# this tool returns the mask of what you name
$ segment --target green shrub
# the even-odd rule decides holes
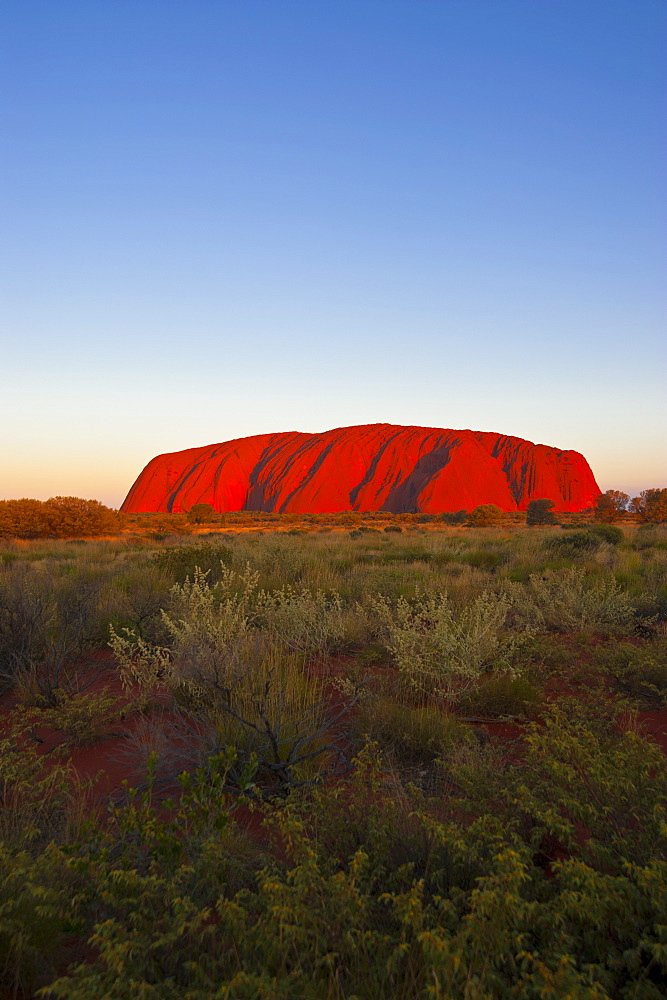
[[[165,686],[194,721],[185,720],[185,730],[174,738],[204,757],[230,745],[237,747],[242,764],[256,756],[269,793],[285,794],[293,783],[315,777],[311,765],[333,755],[342,760],[343,754],[325,737],[331,725],[347,711],[346,703],[331,713],[327,708],[322,680],[305,672],[302,651],[322,651],[328,642],[344,633],[339,599],[288,588],[272,593],[256,592],[257,575],[248,568],[242,577],[226,570],[221,581],[211,588],[205,575],[196,569],[194,579],[171,589],[171,609],[161,615],[169,640],[168,646],[152,645],[127,629],[122,635],[112,628],[110,644],[118,660],[124,687],[138,685],[146,694]]]
[[[446,512],[441,515],[441,519],[445,524],[453,526],[462,525],[465,523],[468,517],[468,512],[463,509],[457,512]]]
[[[460,562],[493,572],[506,562],[506,555],[503,551],[484,549],[479,549],[460,555]]]
[[[606,524],[597,524],[588,529],[591,534],[600,538],[605,542],[612,545],[617,545],[623,542],[625,538],[623,530],[618,526]]]
[[[545,498],[530,501],[527,507],[526,514],[526,525],[553,525],[558,523],[554,512],[555,504],[553,500]]]
[[[69,904],[75,879],[68,871],[66,857],[53,845],[48,846],[44,852],[34,857],[24,851],[13,851],[4,843],[0,843],[0,984],[6,997],[32,996],[35,989],[52,978],[62,960],[65,929],[71,909]]]
[[[154,557],[155,563],[158,569],[174,582],[182,583],[188,578],[193,579],[196,568],[208,575],[210,583],[214,584],[223,578],[225,567],[229,568],[233,558],[233,549],[227,544],[200,542],[192,545],[170,547],[159,552]]]
[[[78,862],[89,900],[105,900],[102,914],[87,904],[95,952],[50,988],[48,995],[68,1000],[102,1000],[106,997],[275,997],[350,997],[420,999],[426,996],[517,998],[575,997],[587,1000],[621,997],[655,1000],[663,994],[667,965],[663,944],[667,913],[664,818],[667,793],[665,758],[656,747],[630,733],[620,734],[601,720],[590,723],[555,713],[527,734],[524,761],[488,773],[485,794],[467,780],[469,761],[454,770],[462,794],[456,808],[439,817],[391,782],[372,745],[359,756],[351,782],[317,789],[271,814],[284,860],[267,863],[241,891],[228,891],[230,861],[225,821],[218,806],[223,834],[217,839],[210,823],[199,833],[195,821],[200,812],[192,803],[181,809],[180,825],[189,824],[185,839],[140,802]],[[210,809],[214,802],[203,783],[196,789]],[[121,841],[132,853],[118,857],[113,845]]]
[[[18,709],[11,716],[8,730],[0,740],[0,839],[6,846],[23,850],[34,849],[54,838],[61,838],[66,834],[76,812],[76,798],[81,790],[70,765],[66,763],[53,764],[38,752],[32,737],[36,721],[34,712]]]
[[[119,719],[122,709],[122,701],[106,689],[95,694],[80,693],[65,697],[55,706],[41,713],[44,722],[63,733],[69,743],[76,745],[81,745],[96,742],[103,738],[112,723]]]
[[[526,664],[528,668],[540,667],[540,674],[544,672],[550,673],[565,674],[574,662],[576,655],[565,640],[553,635],[548,637],[536,635],[525,643],[520,653],[521,662]]]
[[[457,708],[463,715],[470,717],[516,717],[529,718],[535,716],[542,703],[542,692],[525,676],[513,676],[506,673],[486,678],[482,678],[476,686],[470,689],[458,703]]]
[[[582,569],[573,568],[559,572],[548,572],[541,576],[532,573],[527,586],[508,581],[506,587],[513,600],[513,614],[518,625],[533,627],[537,631],[575,632],[587,629],[592,629],[602,634],[626,634],[632,629],[634,610],[632,603],[627,595],[613,578],[588,579]]]
[[[278,848],[273,858],[263,857],[234,823],[235,807],[247,805],[257,777],[252,762],[239,777],[243,795],[237,801],[226,792],[237,759],[231,750],[209,761],[208,767],[181,777],[178,800],[159,804],[150,769],[145,793],[130,790],[125,801],[66,848],[49,845],[34,852],[0,850],[0,951],[3,986],[14,993],[44,986],[43,996],[70,1000],[208,998],[366,997],[422,1000],[436,983],[442,997],[554,998],[661,997],[667,973],[663,942],[667,916],[664,821],[667,804],[667,765],[660,749],[632,732],[620,732],[612,716],[569,710],[549,713],[542,724],[528,727],[520,758],[502,767],[484,748],[455,744],[447,759],[458,798],[429,801],[396,783],[371,744],[360,753],[349,781],[317,787],[266,814]],[[64,945],[73,934],[90,946],[52,983]],[[407,754],[417,745],[430,759],[433,743],[419,718],[408,731]],[[389,709],[390,730],[401,716]]]
[[[402,762],[426,762],[449,757],[462,747],[474,743],[474,737],[467,726],[462,723],[452,714],[442,710],[441,706],[431,703],[414,706],[387,696],[381,696],[363,701],[354,712],[354,730],[360,736],[376,742],[383,750]]]
[[[511,602],[506,596],[483,592],[456,615],[446,594],[419,597],[411,602],[402,597],[393,603],[379,596],[370,603],[383,632],[383,641],[390,651],[399,670],[409,687],[424,694],[449,698],[457,696],[475,683],[488,666],[511,673],[514,653],[529,634],[529,629],[510,634],[506,624]]]
[[[613,679],[618,689],[638,700],[643,707],[653,707],[667,705],[667,642],[663,641],[646,646],[638,647],[630,643],[616,643],[612,647],[596,649],[594,653],[595,662]]]
[[[187,513],[187,519],[189,523],[199,524],[209,523],[215,515],[215,511],[213,507],[210,503],[200,503],[193,505]]]
[[[341,599],[337,594],[327,595],[321,591],[312,592],[306,589],[297,590],[289,585],[272,592],[261,591],[257,596],[254,608],[258,624],[272,636],[291,649],[313,653],[322,653],[341,644],[346,634],[346,622]]]
[[[91,656],[99,639],[97,613],[101,600],[102,584],[99,579],[76,578],[73,574],[43,574],[24,564],[17,564],[0,577],[0,683],[7,687],[21,685],[23,699],[35,704],[54,705],[60,698],[60,693],[76,690],[83,683],[89,684],[99,673]],[[89,676],[83,681],[86,670]]]
[[[402,533],[403,530],[401,526],[397,525],[389,525],[384,528],[385,533]]]
[[[475,527],[480,527],[493,526],[498,524],[502,518],[503,512],[501,508],[493,504],[483,504],[475,508],[467,517],[467,525]]]
[[[556,535],[546,539],[543,544],[545,549],[557,556],[567,558],[573,558],[595,552],[600,546],[603,540],[598,533],[591,530],[578,530],[561,536]]]

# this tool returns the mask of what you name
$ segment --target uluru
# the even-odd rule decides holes
[[[141,472],[120,509],[126,512],[185,512],[197,503],[208,503],[218,512],[243,510],[288,513],[329,513],[349,510],[434,513],[473,508],[491,502],[507,512],[524,510],[532,499],[551,498],[558,510],[573,512],[588,508],[600,491],[586,458],[577,451],[565,450],[498,433],[377,423],[339,428],[319,433],[286,432],[261,434],[155,456]]]

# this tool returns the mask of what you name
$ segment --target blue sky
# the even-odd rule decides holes
[[[375,421],[493,430],[584,452],[604,490],[667,486],[666,406],[665,73],[667,5],[659,0],[184,0],[6,1],[0,14],[2,335],[0,496],[75,494],[117,505],[152,455],[256,433],[294,429],[311,431]]]

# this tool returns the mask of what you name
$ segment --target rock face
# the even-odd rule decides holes
[[[587,508],[600,491],[588,463],[579,452],[562,450],[495,433],[370,423],[313,434],[289,432],[258,435],[157,456],[149,462],[132,487],[121,509],[127,512],[185,512],[197,503],[209,503],[219,512],[245,510],[300,513],[355,511],[421,512],[428,513],[473,509],[482,503],[493,503],[505,511],[524,510],[531,499],[552,498],[558,510],[577,511]]]

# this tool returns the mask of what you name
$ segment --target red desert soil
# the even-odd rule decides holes
[[[33,730],[37,752],[55,765],[66,760],[70,762],[77,777],[84,782],[94,781],[89,800],[91,806],[103,806],[111,799],[116,799],[126,782],[130,787],[141,786],[145,779],[145,754],[133,753],[132,742],[136,751],[142,742],[140,735],[134,742],[130,739],[145,721],[146,717],[139,713],[109,727],[111,732],[94,743],[80,745],[69,744],[61,732],[43,725],[36,725]],[[506,751],[509,759],[516,761],[521,760],[525,723],[503,720],[484,719],[471,722],[475,729],[486,734],[486,738]],[[638,711],[631,722],[642,735],[656,743],[667,754],[667,708]],[[15,701],[4,696],[0,708],[0,732],[7,732],[5,724]],[[167,787],[160,783],[158,797],[178,795],[178,786],[175,780]],[[346,739],[332,734],[332,744],[338,746],[349,755],[350,747]],[[259,821],[245,810],[242,818],[255,827]],[[60,747],[67,751],[65,758],[54,752]]]
[[[195,503],[210,503],[217,512],[245,510],[288,513],[327,513],[347,510],[432,513],[471,508],[490,502],[507,512],[524,510],[532,499],[551,498],[559,511],[585,510],[600,491],[586,459],[577,451],[563,450],[496,433],[371,423],[315,434],[289,432],[258,435],[157,456],[151,460],[135,482],[121,508],[127,513],[188,511]]]

